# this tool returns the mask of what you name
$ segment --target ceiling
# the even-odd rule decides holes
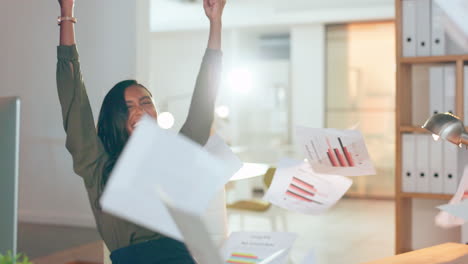
[[[362,7],[372,5],[393,5],[395,0],[227,0],[229,5],[241,6],[250,7],[271,6],[275,7],[279,9],[292,10],[317,9],[335,8],[358,7]],[[153,0],[153,1],[173,3],[175,2],[184,4],[185,5],[194,5],[198,4],[202,2],[202,0]]]
[[[347,13],[358,13],[364,10],[364,20],[367,12],[372,20],[374,12],[378,18],[382,13],[387,18],[394,16],[394,0],[227,0],[224,17],[225,21],[224,25],[229,27],[231,25],[241,25],[245,20],[250,24],[260,20],[268,24],[268,21],[281,20],[280,24],[303,22],[310,20],[316,21],[325,20],[329,17],[333,19],[341,17],[347,17]],[[163,31],[173,29],[194,28],[194,25],[207,24],[202,9],[202,0],[151,0],[151,25],[152,31]],[[302,19],[298,19],[301,15]]]

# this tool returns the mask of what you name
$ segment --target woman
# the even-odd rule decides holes
[[[73,158],[74,171],[83,178],[100,235],[111,252],[112,264],[129,263],[133,264],[144,263],[155,263],[176,264],[195,263],[184,244],[103,212],[98,202],[110,173],[128,138],[132,133],[136,124],[145,112],[151,117],[158,118],[151,93],[142,85],[133,80],[122,81],[113,87],[105,97],[100,112],[97,132],[81,74],[74,34],[74,25],[76,21],[73,17],[74,0],[59,0],[61,9],[60,26],[60,46],[58,46],[57,81],[58,92],[63,116],[64,128],[67,135],[66,146]],[[181,130],[182,134],[201,145],[205,144],[209,136],[211,124],[213,120],[214,104],[219,83],[221,70],[221,18],[226,0],[204,0],[204,10],[210,21],[210,31],[208,45],[197,80],[187,120]]]

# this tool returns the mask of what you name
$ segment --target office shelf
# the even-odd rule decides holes
[[[454,195],[442,194],[422,193],[407,193],[403,192],[398,194],[397,195],[397,199],[400,198],[409,198],[422,199],[441,200],[450,200],[453,196]]]
[[[400,132],[405,133],[430,133],[427,130],[419,126],[400,126]]]
[[[449,55],[447,56],[440,56],[420,57],[403,57],[399,59],[400,63],[403,64],[416,64],[437,63],[455,63],[459,61],[468,61],[468,55]]]
[[[455,65],[456,69],[456,92],[455,112],[461,120],[464,120],[464,79],[464,66],[468,61],[468,54],[459,55],[417,57],[402,57],[402,0],[395,0],[396,20],[395,18],[396,30],[396,64],[397,68],[396,105],[396,158],[395,171],[396,215],[395,246],[396,254],[404,253],[408,251],[412,248],[413,234],[413,229],[412,216],[414,204],[411,200],[416,199],[438,200],[447,201],[454,195],[425,193],[407,193],[403,192],[401,175],[402,167],[402,135],[405,133],[415,133],[428,134],[429,132],[419,126],[412,125],[412,113],[413,109],[412,100],[413,95],[412,88],[412,65],[444,63],[451,63]],[[427,220],[432,222],[432,219]],[[431,230],[426,231],[431,233]]]
[[[402,133],[415,133],[426,134],[430,133],[429,131],[419,126],[400,126],[399,128],[399,132]],[[465,128],[468,132],[468,127],[466,127]]]

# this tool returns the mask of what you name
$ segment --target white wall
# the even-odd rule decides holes
[[[292,91],[292,116],[293,124],[297,125],[321,128],[324,127],[325,109],[325,25],[320,24],[315,25],[301,26],[294,26],[291,30],[291,61]]]
[[[4,2],[1,9],[6,10],[6,15],[0,16],[0,24],[2,35],[0,54],[1,64],[0,78],[8,83],[0,88],[0,96],[18,95],[22,98],[20,164],[19,202],[20,220],[24,221],[93,226],[94,222],[82,181],[72,170],[71,158],[64,146],[65,139],[55,81],[56,47],[58,43],[59,29],[55,22],[59,9],[57,1],[38,1],[17,0]],[[76,1],[77,33],[83,74],[96,120],[103,96],[115,83],[125,78],[136,78],[136,39],[137,8],[135,1],[118,0]]]
[[[428,247],[439,244],[445,243],[449,241],[456,242],[461,242],[461,232],[460,228],[444,229],[435,225],[434,217],[441,211],[435,207],[448,203],[446,201],[440,200],[428,200],[414,199],[413,202],[412,237],[413,235],[412,248],[415,249],[419,249]]]
[[[291,0],[286,1],[282,0],[272,1],[273,0],[240,1],[236,0],[227,2],[223,18],[223,24],[225,28],[235,28],[261,26],[261,27],[305,24],[328,23],[388,19],[394,16],[394,0],[373,0],[369,1],[355,0],[329,0],[325,1],[319,0],[314,1],[312,0],[303,1]],[[206,27],[204,15],[201,6],[201,1],[192,2],[188,2],[168,0],[151,0],[151,30],[154,32],[160,32],[193,30],[202,29]]]

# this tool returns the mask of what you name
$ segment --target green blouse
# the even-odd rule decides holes
[[[105,213],[100,209],[99,200],[103,190],[99,187],[105,166],[109,158],[97,134],[93,116],[80,69],[79,58],[76,46],[58,46],[57,50],[58,58],[56,75],[58,92],[63,118],[63,123],[66,134],[66,147],[73,157],[73,166],[75,173],[83,178],[88,194],[89,199],[99,232],[107,246],[111,251],[134,244],[163,237],[162,235],[121,219]],[[201,145],[205,144],[208,139],[212,122],[214,117],[214,106],[220,81],[221,71],[222,51],[207,49],[205,53],[197,79],[187,119],[182,128],[180,133]]]

